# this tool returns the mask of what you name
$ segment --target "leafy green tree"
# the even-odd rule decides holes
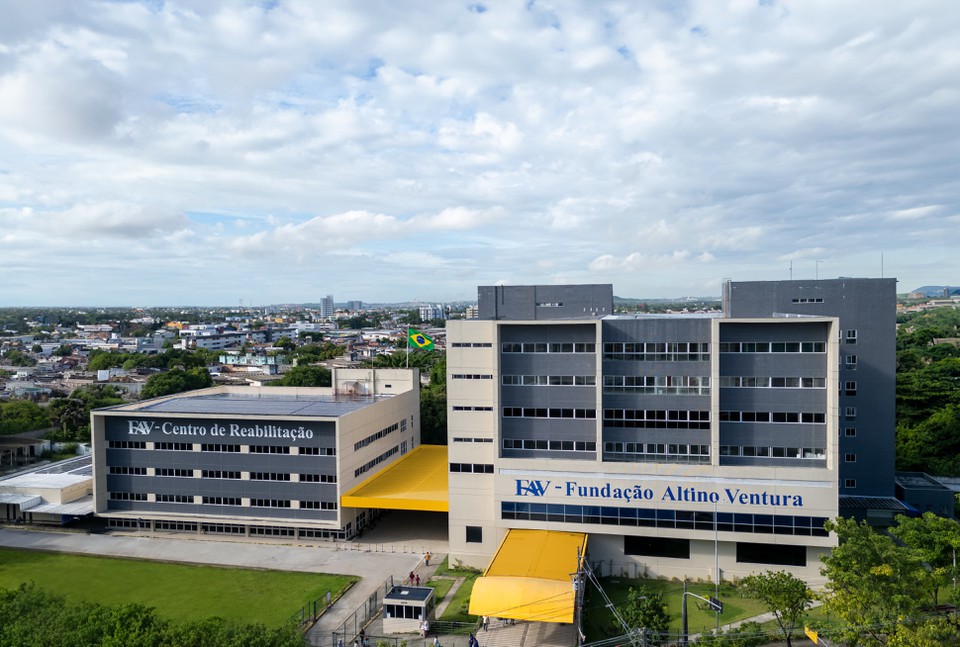
[[[7,362],[14,366],[23,367],[36,365],[37,361],[25,353],[17,349],[10,349],[4,356]]]
[[[176,369],[154,375],[148,379],[141,392],[141,398],[146,399],[212,386],[212,379],[205,368],[198,367],[186,370]]]
[[[932,412],[927,419],[921,422],[914,429],[898,424],[897,433],[897,454],[899,469],[914,470],[949,476],[960,475],[960,406],[952,404]]]
[[[277,347],[289,351],[293,351],[296,347],[296,343],[287,336],[281,336],[273,345]]]
[[[826,592],[824,602],[827,609],[843,621],[844,627],[839,630],[843,640],[856,644],[885,645],[887,632],[892,631],[897,624],[915,616],[920,609],[923,590],[923,565],[907,547],[898,546],[890,537],[876,533],[865,521],[858,523],[853,519],[838,518],[826,522],[825,529],[838,535],[839,545],[822,558],[821,574],[827,577]]]
[[[36,353],[41,353],[43,350],[42,345],[38,343],[34,343],[31,348],[31,352]]]
[[[785,571],[768,571],[764,573],[751,575],[743,579],[742,583],[749,594],[758,599],[766,605],[768,611],[772,613],[784,637],[788,647],[792,645],[792,634],[807,608],[813,600],[813,595],[804,581]]]
[[[648,634],[647,643],[654,645],[661,644],[668,630],[670,617],[666,609],[666,604],[660,591],[650,591],[644,585],[636,588],[630,587],[626,602],[620,611],[629,628],[644,628]]]
[[[924,578],[931,593],[934,606],[939,603],[938,598],[939,589],[952,581],[955,589],[958,575],[957,562],[957,553],[960,548],[960,524],[955,520],[941,517],[931,512],[925,512],[922,516],[912,518],[901,514],[896,517],[897,525],[890,529],[891,534],[912,550],[927,567]]]
[[[49,417],[44,409],[34,402],[27,400],[14,400],[10,402],[0,404],[0,435],[13,434],[49,427],[50,423]]]
[[[73,345],[66,343],[65,344],[61,344],[58,348],[54,350],[52,354],[59,357],[67,357],[73,354]]]
[[[268,383],[269,386],[323,387],[330,387],[332,384],[332,376],[330,371],[326,368],[315,366],[295,366],[280,379]]]

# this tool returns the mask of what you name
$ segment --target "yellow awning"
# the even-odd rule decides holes
[[[469,614],[531,621],[573,623],[575,597],[572,576],[578,569],[579,561],[586,551],[587,534],[539,530],[513,530],[508,531],[497,552],[483,576],[477,579],[471,594]]]
[[[449,508],[449,488],[447,468],[447,446],[421,445],[362,483],[356,486],[341,496],[341,508],[367,508],[447,512]]]

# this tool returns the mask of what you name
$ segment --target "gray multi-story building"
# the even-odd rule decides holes
[[[320,304],[320,318],[329,319],[333,317],[335,312],[335,305],[333,295],[328,295],[322,298]]]
[[[370,522],[369,510],[340,506],[342,493],[370,478],[419,446],[419,378],[416,370],[390,369],[334,369],[331,388],[255,387],[216,387],[92,411],[94,510],[111,527],[189,532],[284,536],[302,539],[348,539]]]
[[[510,529],[562,530],[588,534],[590,558],[606,573],[693,577],[740,576],[772,566],[788,566],[802,576],[816,577],[821,556],[835,544],[822,525],[840,512],[841,489],[884,496],[892,495],[892,402],[892,360],[894,281],[864,281],[836,285],[737,283],[726,286],[724,316],[638,316],[613,314],[612,285],[479,287],[479,319],[447,322],[450,550],[452,558],[484,567]],[[871,425],[846,434],[861,406]],[[866,475],[849,467],[871,463],[876,452],[880,474]],[[781,293],[783,301],[764,301],[765,286]],[[803,311],[807,303],[823,307]]]
[[[832,316],[838,318],[839,423],[841,509],[845,508],[846,497],[893,497],[895,460],[896,288],[896,279],[840,278],[836,279],[745,282],[729,282],[724,287],[724,313],[731,317],[791,317]]]

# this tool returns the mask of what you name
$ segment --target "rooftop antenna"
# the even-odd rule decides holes
[[[884,254],[885,253],[881,252],[881,278],[884,278]]]
[[[791,259],[790,264],[789,270],[790,280],[794,279],[793,278],[793,263]]]
[[[815,272],[815,276],[816,280],[819,280],[819,265],[823,262],[820,260],[815,260],[815,265],[816,269]]]

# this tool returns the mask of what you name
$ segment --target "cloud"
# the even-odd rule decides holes
[[[220,298],[215,285],[231,285],[242,271],[247,302],[311,300],[318,293],[350,293],[367,302],[435,291],[433,299],[472,298],[476,286],[506,277],[514,283],[615,281],[617,294],[648,296],[699,293],[723,277],[766,278],[787,260],[821,260],[820,275],[875,275],[880,252],[902,285],[949,282],[952,234],[960,204],[955,168],[960,91],[956,87],[960,9],[924,0],[913,3],[692,2],[670,7],[649,3],[423,4],[404,0],[378,5],[281,0],[268,3],[126,2],[11,3],[0,26],[0,276],[44,259],[58,271],[0,295],[11,303],[55,302],[66,274],[76,294],[97,303],[142,301],[140,293],[169,302]],[[140,262],[179,277],[186,257],[203,267],[204,281],[164,282],[145,271],[120,273],[108,286],[99,280],[104,253],[112,247],[118,263]]]

